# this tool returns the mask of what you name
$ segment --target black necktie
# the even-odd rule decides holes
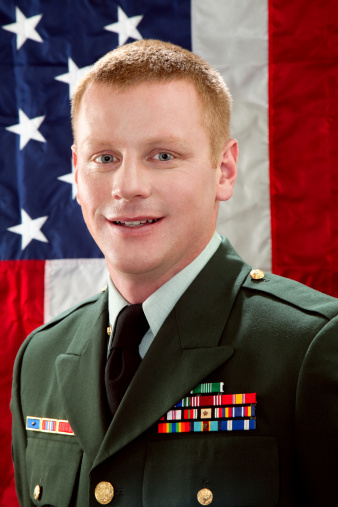
[[[149,326],[142,308],[142,304],[128,305],[118,314],[111,349],[105,369],[105,383],[109,407],[113,417],[141,361],[139,353],[139,345]]]

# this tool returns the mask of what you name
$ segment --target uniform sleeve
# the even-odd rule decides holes
[[[21,379],[21,369],[24,353],[28,342],[26,342],[21,348],[16,358],[14,367],[11,404],[12,418],[12,448],[17,496],[21,507],[35,507],[30,498],[27,476],[26,462],[25,458],[27,442],[26,430],[22,412],[20,391]]]
[[[338,440],[338,316],[329,322],[317,335],[311,344],[304,359],[300,373],[297,392],[296,409],[295,432],[299,471],[303,482],[303,487],[307,496],[307,505],[316,506],[322,505],[328,507],[337,505],[337,488]]]

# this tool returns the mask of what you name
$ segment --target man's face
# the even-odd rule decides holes
[[[212,236],[215,228],[219,201],[230,198],[235,177],[235,141],[230,142],[230,147],[216,168],[211,166],[210,141],[206,130],[202,123],[201,107],[197,93],[193,85],[186,81],[176,80],[164,83],[152,82],[136,85],[123,91],[101,84],[91,85],[84,94],[76,124],[76,143],[74,157],[78,190],[78,200],[82,208],[83,215],[90,232],[104,254],[112,279],[121,275],[139,276],[140,280],[160,280],[162,284],[188,264],[200,253]],[[224,157],[230,160],[230,169],[224,167]]]

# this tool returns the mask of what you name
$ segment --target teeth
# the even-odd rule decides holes
[[[150,220],[132,221],[125,221],[127,222],[119,221],[115,221],[116,224],[125,226],[130,227],[137,227],[141,225],[143,225],[147,223],[153,223],[158,221],[158,219],[150,219]]]

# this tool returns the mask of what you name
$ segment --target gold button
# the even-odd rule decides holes
[[[34,493],[33,495],[35,500],[39,500],[41,495],[41,489],[40,485],[36,485],[34,489]]]
[[[107,328],[107,334],[110,336],[112,332],[112,327],[109,325]]]
[[[204,488],[200,490],[197,495],[198,502],[202,505],[209,505],[211,504],[213,500],[213,496],[212,492],[208,489],[206,488]]]
[[[263,271],[259,269],[254,269],[250,271],[250,277],[253,279],[258,280],[264,278],[265,274],[264,271]]]
[[[111,483],[110,482],[103,481],[99,483],[98,483],[95,489],[95,497],[98,502],[103,505],[109,504],[112,500],[114,496],[114,489]]]

